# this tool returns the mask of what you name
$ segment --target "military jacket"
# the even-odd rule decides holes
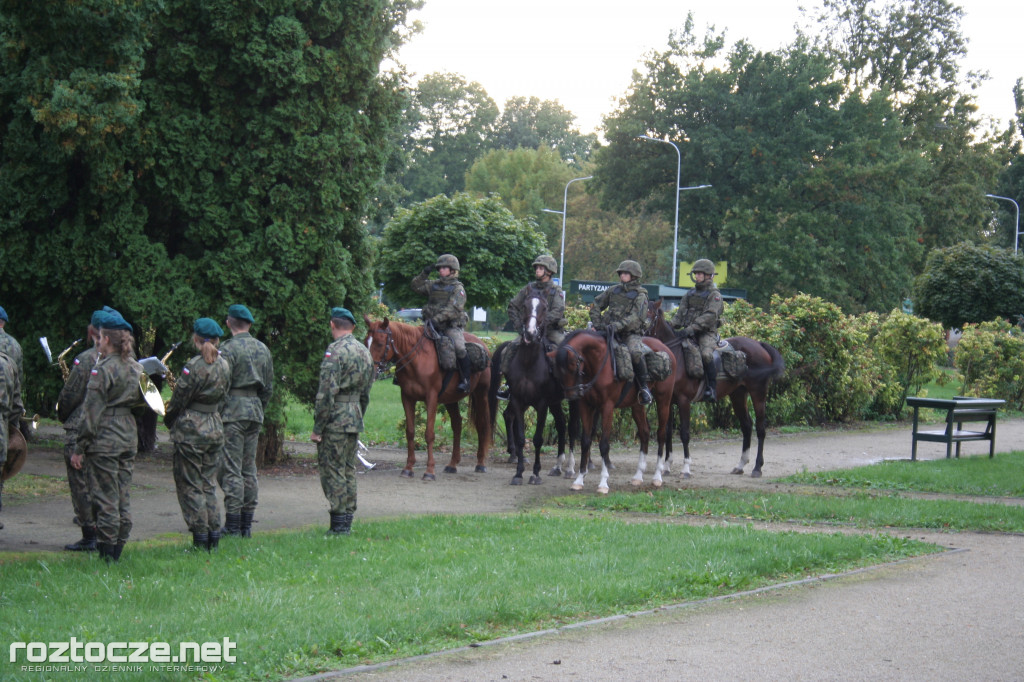
[[[273,363],[271,354],[267,346],[246,332],[231,336],[221,344],[221,355],[228,363],[231,378],[228,392],[221,414],[223,422],[246,421],[263,422],[265,410],[272,396],[273,390]]]
[[[11,357],[0,351],[0,428],[5,445],[6,443],[7,429],[6,425],[13,421],[17,421],[24,412],[21,393],[20,379],[17,370],[16,362]]]
[[[708,286],[691,289],[685,294],[673,316],[671,322],[672,327],[676,329],[688,328],[696,334],[701,334],[715,332],[719,325],[720,317],[724,310],[724,303],[720,292],[713,282]]]
[[[363,416],[368,405],[373,378],[373,363],[368,349],[351,334],[347,334],[335,340],[327,349],[321,364],[318,390],[315,401],[313,434],[322,434],[326,432],[357,433],[363,430]]]
[[[76,355],[74,359],[66,382],[59,395],[57,416],[67,430],[77,429],[82,419],[82,405],[85,397],[91,370],[96,364],[99,358],[98,347],[94,346]]]
[[[596,297],[594,305],[590,311],[590,318],[595,327],[609,327],[620,335],[642,334],[646,326],[647,319],[648,297],[646,289],[636,280],[624,284],[620,283],[610,287]]]
[[[202,355],[196,355],[188,361],[180,373],[163,421],[171,430],[171,441],[177,443],[185,442],[196,445],[205,445],[223,442],[224,437],[223,424],[219,410],[227,394],[230,381],[230,371],[227,361],[221,356],[212,364],[207,364]]]
[[[413,290],[428,297],[428,301],[422,310],[423,319],[433,321],[436,326],[441,329],[452,327],[465,327],[469,317],[465,314],[466,293],[463,285],[456,277],[452,276],[435,279],[429,279],[429,273],[417,275],[410,284]]]
[[[0,328],[0,351],[8,356],[15,364],[17,370],[19,382],[23,381],[23,352],[21,347],[17,340]]]
[[[117,453],[137,448],[137,426],[131,408],[142,403],[143,399],[139,383],[143,368],[134,358],[124,359],[117,353],[100,359],[91,370],[86,392],[82,407],[83,415],[77,438],[77,452],[88,455],[95,453]]]
[[[509,319],[514,329],[520,333],[524,331],[523,327],[528,316],[527,301],[532,298],[536,297],[544,299],[546,304],[546,314],[544,324],[549,329],[563,329],[565,325],[565,305],[564,294],[561,288],[552,282],[548,281],[542,282],[533,282],[522,288],[510,302],[507,309]]]

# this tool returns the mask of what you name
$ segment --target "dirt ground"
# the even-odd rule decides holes
[[[812,581],[773,591],[617,619],[345,674],[370,679],[433,680],[512,680],[583,679],[592,680],[703,679],[924,680],[947,679],[1024,680],[1024,606],[1024,539],[1018,535],[903,533],[959,550],[823,581]],[[359,503],[354,534],[361,519],[431,513],[495,513],[516,511],[552,496],[569,494],[570,481],[546,476],[554,457],[544,454],[541,485],[509,486],[515,468],[494,450],[486,473],[474,473],[475,457],[464,458],[457,474],[441,474],[449,456],[438,456],[437,481],[423,482],[422,451],[412,479],[398,477],[405,460],[405,449],[371,448],[368,458],[378,466],[359,475]],[[679,458],[665,484],[679,487],[778,490],[778,478],[792,473],[866,464],[889,458],[910,458],[909,427],[897,427],[791,435],[768,434],[763,479],[729,474],[739,459],[739,438],[692,442],[692,479],[681,480]],[[327,524],[327,507],[313,466],[292,465],[261,475],[254,543],[263,530]],[[30,503],[6,499],[1,515],[0,551],[56,551],[79,536],[66,494]],[[132,492],[133,540],[178,532],[188,542],[175,494],[167,455],[137,460]],[[61,451],[32,447],[22,475],[65,475]],[[612,490],[627,488],[636,468],[637,452],[619,448],[613,454]],[[1024,448],[1024,420],[1004,420],[998,423],[997,452]],[[944,446],[919,444],[919,459],[944,458]],[[987,443],[965,443],[964,456],[987,453]],[[588,474],[585,494],[595,494],[598,473]],[[313,453],[311,444],[289,444],[295,453]]]

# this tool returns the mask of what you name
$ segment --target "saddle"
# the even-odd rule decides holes
[[[457,370],[457,362],[454,344],[448,336],[438,331],[431,321],[427,321],[424,327],[424,335],[434,343],[440,368],[447,373]],[[489,367],[489,355],[486,347],[481,344],[467,340],[465,344],[470,364],[471,372],[479,372]]]
[[[717,347],[713,353],[714,366],[717,380],[740,380],[746,374],[747,366],[746,354],[734,348],[724,340],[720,339]],[[690,340],[682,344],[685,368],[688,376],[695,379],[704,379],[704,367],[698,346]]]

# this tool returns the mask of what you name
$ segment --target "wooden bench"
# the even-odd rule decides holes
[[[996,428],[996,416],[998,408],[1005,404],[1005,400],[997,399],[973,398],[957,396],[951,399],[943,399],[912,397],[906,399],[907,405],[914,407],[912,443],[912,460],[916,460],[917,445],[918,441],[946,443],[946,458],[952,457],[952,444],[956,444],[956,458],[960,457],[961,443],[965,441],[990,441],[989,458],[994,456]],[[919,430],[919,411],[921,407],[946,411],[945,428],[941,430]],[[985,422],[985,430],[963,430],[963,422]]]

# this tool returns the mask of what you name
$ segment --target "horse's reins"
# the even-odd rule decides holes
[[[410,350],[404,355],[400,355],[394,341],[394,337],[390,326],[385,329],[377,329],[370,332],[376,334],[382,333],[386,335],[385,348],[385,353],[381,360],[375,363],[378,378],[384,374],[390,365],[394,365],[396,373],[410,364],[411,358],[426,337],[423,333]],[[390,350],[391,356],[387,356]]]
[[[604,366],[608,361],[611,354],[611,349],[606,345],[606,351],[598,368],[589,382],[578,383],[571,387],[562,386],[568,400],[582,398],[595,384]],[[578,379],[581,380],[586,376],[583,369],[584,363],[583,359],[579,353],[573,346],[566,344],[568,350],[570,350],[576,358],[576,374]]]

